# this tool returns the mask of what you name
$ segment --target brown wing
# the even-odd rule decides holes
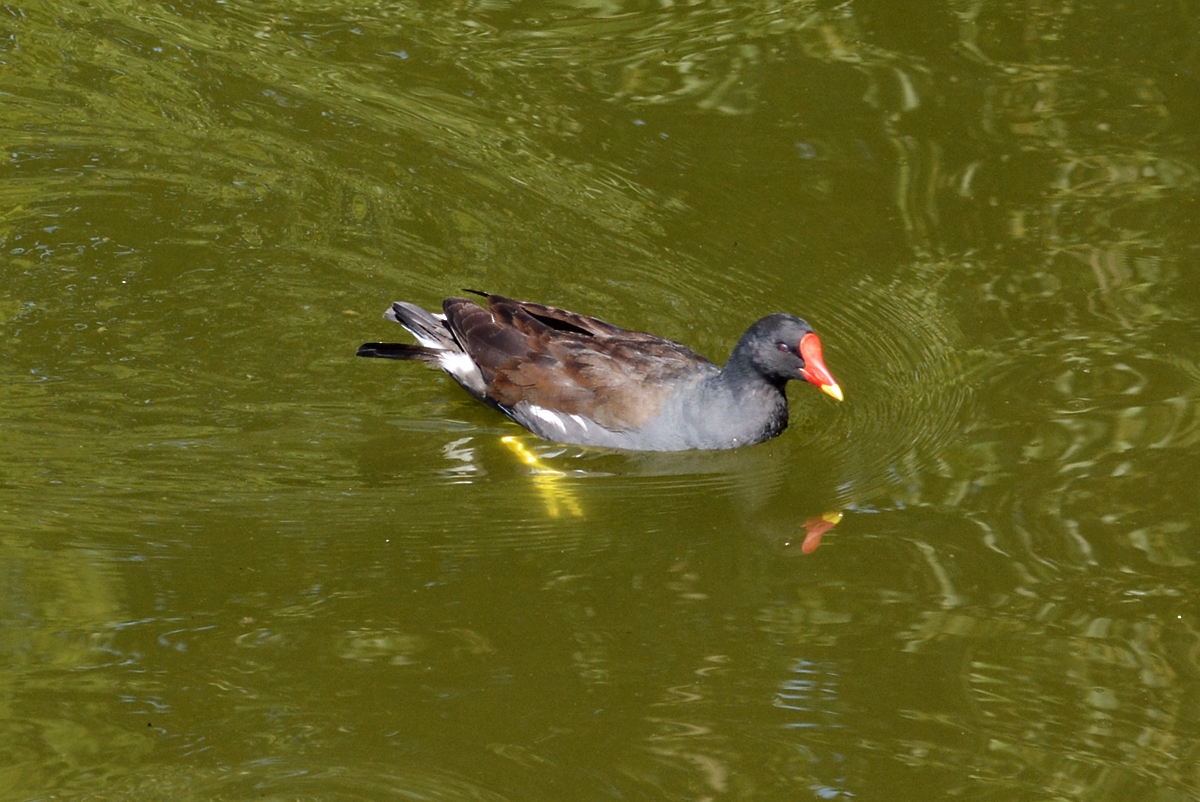
[[[626,330],[597,319],[560,309],[488,295],[486,309],[465,298],[449,298],[442,306],[457,341],[478,365],[486,381],[488,400],[510,409],[523,401],[553,411],[584,416],[613,431],[633,430],[652,417],[675,388],[673,381],[718,371],[713,363],[678,343],[646,333]]]

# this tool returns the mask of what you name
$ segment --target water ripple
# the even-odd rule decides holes
[[[817,433],[819,448],[840,453],[844,462],[839,484],[840,499],[847,504],[860,503],[894,487],[919,480],[919,474],[936,464],[940,453],[965,428],[971,396],[968,368],[961,349],[961,335],[951,317],[940,306],[936,284],[928,281],[896,281],[882,286],[868,279],[859,283],[854,294],[839,305],[823,312],[820,328],[825,334],[827,359],[841,382],[848,400],[839,407],[838,422]]]

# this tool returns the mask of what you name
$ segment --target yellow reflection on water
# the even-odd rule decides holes
[[[572,488],[561,485],[560,480],[567,475],[561,471],[545,466],[538,457],[527,449],[517,436],[505,436],[500,440],[523,461],[534,469],[533,482],[540,492],[546,505],[547,513],[552,518],[558,518],[563,510],[575,517],[583,517],[583,513]]]

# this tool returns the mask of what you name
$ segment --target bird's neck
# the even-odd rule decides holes
[[[704,400],[703,414],[711,421],[723,420],[725,428],[732,426],[739,445],[763,441],[779,434],[788,426],[788,407],[784,382],[771,382],[745,362],[731,357],[725,368],[705,380],[706,387],[700,394]]]
[[[721,383],[732,389],[744,388],[748,390],[763,387],[770,387],[775,389],[779,394],[783,396],[787,379],[770,379],[762,374],[753,364],[749,351],[749,347],[744,340],[739,342],[731,354],[727,362],[718,375]]]

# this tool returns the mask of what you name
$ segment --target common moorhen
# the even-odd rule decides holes
[[[823,362],[821,342],[806,321],[787,314],[772,314],[754,323],[741,338],[723,369],[677,342],[642,332],[630,331],[574,312],[479,292],[486,300],[486,308],[466,298],[446,298],[442,314],[433,314],[413,304],[396,301],[384,316],[411,331],[420,344],[368,343],[358,348],[358,356],[424,361],[445,371],[472,395],[544,439],[567,443],[635,450],[725,449],[760,442],[780,434],[788,425],[788,405],[784,390],[789,379],[804,379],[840,401],[843,394]]]

